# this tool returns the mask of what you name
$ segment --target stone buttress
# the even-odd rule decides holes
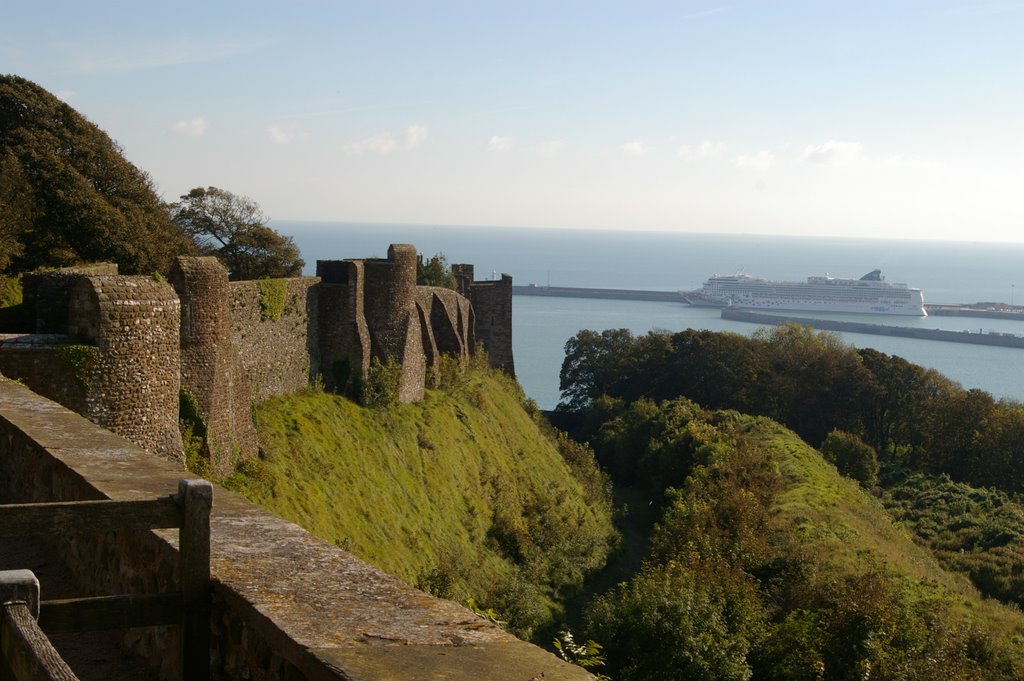
[[[181,330],[180,341],[182,390],[194,397],[206,430],[206,444],[212,470],[219,475],[230,474],[236,461],[256,455],[258,449],[256,431],[253,423],[247,377],[230,333],[229,286],[227,270],[215,257],[178,257],[172,268],[170,279],[181,301]]]

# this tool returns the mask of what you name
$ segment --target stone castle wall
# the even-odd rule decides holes
[[[71,338],[63,334],[1,334],[0,339],[0,375],[20,380],[38,393],[78,413],[85,413],[88,394],[88,381],[91,374],[89,365],[90,356],[95,356],[95,349],[70,343]]]
[[[179,381],[178,364],[179,300],[168,284],[144,277],[117,276],[115,265],[100,265],[25,275],[25,299],[33,312],[25,333],[8,335],[0,346],[0,370],[8,377],[20,379],[39,393],[52,398],[158,455],[180,460],[182,447],[177,425]]]
[[[417,254],[413,245],[392,244],[385,259],[318,261],[318,277],[228,283],[226,269],[213,258],[179,257],[167,283],[149,278],[116,276],[116,266],[102,265],[25,276],[25,300],[33,314],[27,333],[0,338],[0,373],[24,380],[27,385],[155,453],[181,460],[182,445],[178,427],[179,392],[194,397],[203,424],[213,472],[226,475],[238,460],[257,454],[258,448],[250,404],[303,389],[318,379],[330,390],[352,394],[367,380],[373,358],[399,366],[398,400],[415,402],[424,396],[427,367],[446,354],[465,361],[480,340],[495,365],[513,375],[511,336],[511,278],[505,275],[500,282],[474,282],[472,265],[452,266],[460,292],[416,285]]]
[[[214,257],[179,257],[171,269],[170,280],[181,301],[180,371],[182,391],[195,398],[198,414],[205,427],[205,439],[206,452],[212,471],[217,475],[229,474],[236,460],[257,455],[258,446],[255,428],[251,416],[251,398],[246,373],[231,333],[232,321],[229,306],[230,290],[225,267]]]
[[[230,333],[248,378],[250,394],[253,402],[261,402],[271,397],[294,393],[309,386],[320,366],[317,337],[318,321],[318,279],[306,278],[230,282]],[[284,296],[279,308],[267,309],[277,301],[277,295]]]
[[[92,265],[80,266],[39,273],[25,273],[22,278],[24,302],[34,309],[34,322],[32,327],[23,330],[39,334],[66,334],[69,314],[69,298],[72,282],[84,276],[110,276],[118,274],[118,265],[111,263],[99,263]]]
[[[392,244],[388,251],[388,258],[365,260],[364,314],[371,334],[371,354],[382,361],[392,360],[400,366],[398,397],[400,402],[412,402],[422,399],[424,393],[426,365],[420,320],[415,307],[417,259],[415,247],[407,244]]]
[[[504,273],[499,281],[474,281],[474,267],[470,264],[454,264],[451,269],[456,279],[458,292],[472,302],[476,340],[480,342],[488,354],[491,366],[502,369],[511,376],[515,376],[512,340],[512,277]]]
[[[100,276],[78,278],[70,288],[67,327],[69,335],[96,346],[97,354],[89,385],[84,415],[92,421],[160,455],[180,461],[182,448],[177,419],[180,379],[180,302],[171,285],[144,277]]]
[[[416,306],[423,334],[422,343],[428,366],[432,365],[440,355],[445,354],[456,358],[461,362],[467,361],[475,347],[475,338],[472,306],[466,298],[449,289],[436,287],[418,286],[416,293]]]
[[[360,260],[319,260],[317,264],[317,275],[320,279],[318,298],[319,319],[318,330],[322,379],[327,389],[344,394],[356,392],[357,384],[369,371],[372,350],[369,330],[365,314],[365,271],[364,262]]]

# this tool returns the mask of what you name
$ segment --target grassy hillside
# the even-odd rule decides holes
[[[263,506],[352,552],[390,573],[438,594],[493,609],[522,635],[557,620],[562,599],[581,584],[586,573],[602,566],[614,540],[610,504],[595,465],[576,455],[569,466],[552,440],[525,409],[519,387],[498,373],[474,369],[449,391],[429,391],[423,403],[370,410],[341,397],[314,391],[271,400],[257,407],[257,418],[262,457],[244,464],[225,483]]]
[[[946,570],[927,548],[916,545],[910,532],[893,522],[882,503],[854,481],[841,475],[812,448],[791,432],[768,420],[761,420],[756,437],[777,454],[777,460],[785,483],[773,509],[781,526],[792,530],[797,542],[811,553],[818,565],[844,572],[865,572],[879,566],[891,577],[912,588],[918,598],[924,601],[934,599],[951,608],[951,615],[964,626],[979,628],[1013,645],[1024,659],[1024,615],[1018,610],[984,598],[965,576]]]
[[[628,442],[636,453],[634,480],[676,480],[664,493],[664,510],[653,532],[644,566],[631,578],[593,600],[586,613],[584,633],[606,647],[610,675],[617,680],[634,679],[1018,679],[1024,675],[1024,617],[1019,610],[982,597],[964,576],[947,571],[901,527],[893,523],[880,502],[853,480],[844,477],[815,450],[790,431],[768,419],[729,412],[706,412],[685,399],[656,405],[636,403],[602,425],[597,449],[602,457],[615,455],[623,475],[622,444]]]

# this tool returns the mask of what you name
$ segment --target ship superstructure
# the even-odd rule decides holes
[[[798,311],[847,312],[851,313],[926,316],[922,291],[902,283],[889,283],[877,268],[859,279],[836,278],[828,275],[808,277],[806,282],[774,281],[742,274],[724,276],[716,275],[705,281],[701,289],[683,296],[690,304],[697,305],[765,310]]]

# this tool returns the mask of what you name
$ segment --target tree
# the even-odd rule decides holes
[[[752,336],[764,345],[767,373],[765,382],[761,387],[767,402],[769,416],[790,428],[808,442],[820,442],[835,427],[854,431],[862,404],[861,394],[871,378],[855,349],[844,344],[835,333],[816,332],[809,326],[787,323],[770,329],[758,329]]]
[[[195,242],[201,254],[217,256],[227,267],[230,279],[238,280],[297,276],[305,263],[291,237],[282,236],[266,224],[267,220],[254,200],[211,186],[206,188],[199,187],[180,197],[180,202],[170,205],[170,213],[174,222]]]
[[[628,329],[610,329],[599,333],[591,330],[582,330],[567,341],[565,347],[566,355],[560,371],[561,408],[573,411],[582,411],[603,394],[619,397],[619,388],[635,374],[636,359],[634,355],[636,344],[634,337]]]
[[[585,636],[601,643],[606,651],[610,677],[643,681],[747,681],[753,675],[748,660],[752,650],[764,637],[765,613],[757,594],[755,583],[740,572],[721,565],[687,565],[671,562],[664,565],[647,565],[639,573],[593,601],[586,611]]]
[[[64,102],[29,80],[11,75],[0,76],[0,251],[5,257],[0,257],[0,272],[20,272],[43,266],[57,267],[102,260],[116,262],[124,274],[144,274],[167,271],[176,255],[194,252],[194,246],[168,216],[149,176],[126,160],[116,142]]]
[[[438,253],[428,259],[419,261],[417,269],[417,285],[433,286],[452,289],[456,289],[456,281],[444,254]]]
[[[842,475],[855,479],[866,487],[872,487],[878,483],[879,463],[875,450],[855,435],[839,430],[832,430],[826,437],[820,448],[821,453],[830,463],[834,464]]]
[[[758,395],[759,381],[766,372],[764,352],[758,343],[740,334],[689,329],[672,335],[672,361],[660,370],[661,380],[668,387],[658,395],[666,400],[681,394],[709,409],[730,408],[757,414],[765,402]]]

